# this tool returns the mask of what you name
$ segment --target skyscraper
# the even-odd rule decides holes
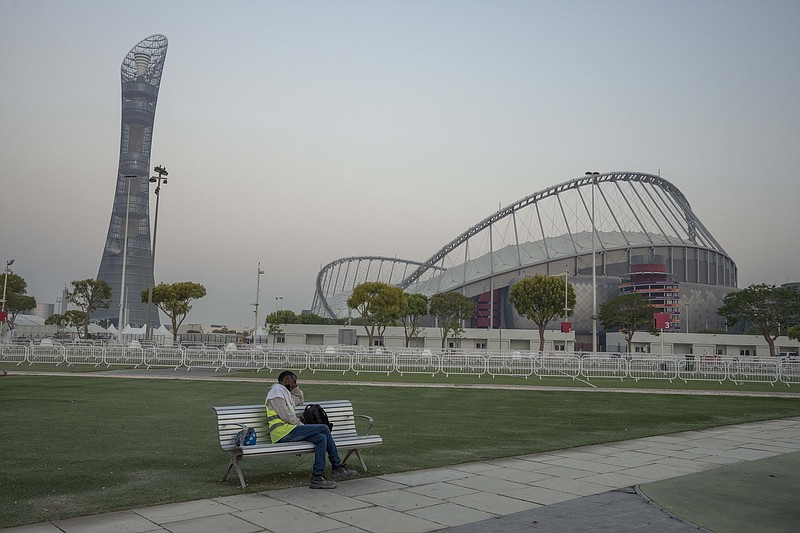
[[[122,109],[120,151],[115,193],[109,227],[97,278],[106,281],[113,290],[108,309],[101,309],[93,313],[93,319],[110,319],[118,328],[120,314],[123,309],[122,324],[145,325],[148,304],[141,302],[140,294],[154,281],[151,269],[151,247],[149,207],[149,180],[151,146],[156,106],[168,42],[164,35],[154,34],[139,42],[126,54],[121,66]],[[157,310],[153,308],[151,318],[154,328],[160,324]]]

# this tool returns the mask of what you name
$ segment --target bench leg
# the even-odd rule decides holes
[[[235,468],[239,478],[241,487],[242,489],[246,488],[246,484],[244,478],[243,473],[239,464],[239,457],[237,453],[231,452],[229,464],[221,481],[225,481],[232,468]]]
[[[349,450],[345,457],[343,461],[344,462],[346,463],[348,458],[355,452],[355,453],[359,460],[362,466],[364,472],[367,472],[367,467],[364,461],[359,449],[353,449]]]

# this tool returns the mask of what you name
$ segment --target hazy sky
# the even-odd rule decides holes
[[[237,2],[0,0],[0,260],[16,259],[13,270],[24,277],[37,301],[54,304],[65,283],[97,275],[110,217],[119,155],[121,61],[132,47],[151,34],[162,33],[170,39],[155,121],[151,166],[162,163],[169,171],[169,183],[162,188],[155,275],[158,282],[195,281],[206,286],[209,295],[195,304],[187,322],[252,325],[258,261],[262,264],[260,317],[280,306],[298,311],[310,308],[316,275],[323,264],[350,255],[383,255],[423,261],[475,222],[527,195],[590,171],[630,170],[660,174],[684,192],[696,214],[739,266],[740,285],[800,281],[800,31],[799,1],[403,1]]]

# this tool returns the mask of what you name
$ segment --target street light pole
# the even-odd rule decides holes
[[[2,310],[3,314],[2,321],[3,329],[7,320],[7,306],[6,299],[7,283],[9,272],[9,267],[13,264],[15,260],[13,258],[9,261],[7,261],[4,273],[4,283],[2,305]],[[2,337],[2,329],[0,329],[0,337]]]
[[[569,309],[568,306],[568,265],[565,265],[565,299],[564,316],[566,321],[566,317],[567,319]]]
[[[569,265],[565,265],[565,272],[563,273],[565,282],[565,295],[564,318],[565,323],[568,316],[569,309],[568,304],[568,271]],[[566,353],[567,349],[569,333],[566,331],[564,331],[565,335],[565,339],[564,350]]]
[[[151,312],[152,308],[152,299],[155,280],[154,279],[154,270],[156,243],[160,189],[162,182],[167,185],[167,179],[168,173],[165,167],[159,165],[153,169],[158,174],[158,178],[154,176],[148,179],[150,183],[157,183],[155,190],[156,198],[156,203],[153,236],[153,241],[151,253],[151,274],[148,286],[148,301],[146,317],[146,339],[151,340],[152,338]]]
[[[120,305],[118,321],[118,340],[122,342],[122,332],[124,325],[125,290],[126,280],[126,272],[129,225],[130,199],[130,180],[139,177],[135,175],[126,175],[124,177],[127,189],[126,209],[123,244],[123,256],[120,289]]]
[[[597,354],[597,298],[596,275],[596,256],[595,233],[596,229],[595,222],[595,188],[598,172],[586,172],[585,174],[592,177],[591,190],[591,218],[592,240],[592,350],[593,354]]]
[[[256,299],[254,304],[254,311],[255,315],[253,337],[253,345],[255,345],[257,341],[258,317],[258,311],[260,295],[260,276],[265,272],[261,269],[259,261],[258,266],[257,280]]]

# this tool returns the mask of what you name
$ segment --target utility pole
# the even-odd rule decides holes
[[[255,318],[254,322],[253,339],[253,345],[257,344],[256,343],[258,326],[258,311],[260,295],[260,278],[264,273],[260,266],[260,262],[258,263],[257,276],[256,299],[254,305],[253,303]]]

